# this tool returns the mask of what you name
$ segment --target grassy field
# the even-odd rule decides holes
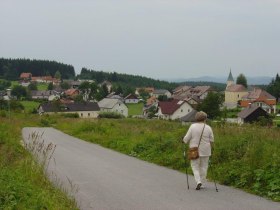
[[[136,104],[126,104],[128,108],[128,115],[130,116],[137,115],[141,115],[143,112],[143,105],[144,107],[143,103],[138,103]]]
[[[20,103],[24,106],[25,110],[25,112],[30,113],[32,111],[34,110],[32,109],[37,109],[40,103],[39,102],[31,101],[21,101]]]
[[[218,124],[213,125],[215,140],[215,147],[214,154],[211,161],[214,169],[214,174],[209,173],[209,179],[213,178],[222,184],[228,185],[240,188],[246,191],[253,193],[272,199],[276,201],[280,201],[280,180],[279,176],[280,172],[280,128],[273,128],[259,127],[255,125],[242,126]],[[115,120],[104,119],[92,120],[71,119],[67,120],[61,120],[53,125],[71,135],[78,137],[87,141],[96,143],[101,145],[135,157],[184,172],[184,161],[182,157],[182,153],[183,147],[180,141],[181,137],[185,134],[187,127],[175,122],[152,120],[129,119]]]
[[[46,83],[38,83],[37,86],[38,90],[47,90],[48,88],[48,84]]]
[[[21,134],[21,128],[27,126],[50,126],[55,127],[69,134],[80,138],[121,152],[131,156],[184,172],[184,162],[182,152],[184,148],[180,140],[187,130],[189,126],[184,126],[177,122],[136,119],[131,118],[123,119],[80,119],[64,118],[58,115],[52,116],[41,116],[29,114],[13,113],[10,121],[8,117],[0,117],[0,209],[76,209],[75,202],[53,186],[45,177],[43,171],[20,144]],[[212,123],[215,137],[215,147],[214,154],[211,160],[215,174],[209,173],[209,179],[215,178],[219,183],[236,187],[280,202],[280,137],[280,128],[259,127],[255,125],[241,126]]]
[[[8,210],[12,209],[26,210],[61,209],[66,210],[73,209],[77,209],[75,200],[67,198],[66,194],[59,190],[50,183],[44,174],[43,169],[23,147],[20,142],[21,138],[21,129],[25,126],[36,126],[40,125],[40,120],[37,115],[13,113],[11,119],[4,117],[0,117],[0,194],[0,209]]]
[[[13,88],[15,86],[19,85],[19,82],[17,81],[11,81],[11,88]]]

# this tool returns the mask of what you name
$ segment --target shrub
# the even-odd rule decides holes
[[[119,113],[115,112],[102,112],[100,113],[99,114],[99,118],[107,118],[120,119],[124,117],[124,116]]]
[[[77,113],[64,113],[60,115],[64,117],[67,118],[79,118],[79,114]]]

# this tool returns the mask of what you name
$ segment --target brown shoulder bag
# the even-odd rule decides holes
[[[199,158],[199,147],[202,137],[203,132],[205,127],[205,123],[200,137],[200,138],[199,142],[198,147],[195,147],[189,148],[188,155],[188,159],[190,160],[194,160]]]

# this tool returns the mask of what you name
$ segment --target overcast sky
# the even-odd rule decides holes
[[[186,78],[204,76],[212,76],[219,77],[227,76],[231,67],[234,78],[242,72],[246,76],[270,76],[275,77],[276,73],[280,73],[280,0],[185,0],[54,0],[0,0],[0,57],[13,58],[47,59],[73,65],[77,74],[84,67],[91,69],[147,76],[154,78]]]

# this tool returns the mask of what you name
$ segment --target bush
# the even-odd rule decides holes
[[[44,127],[49,127],[57,122],[58,121],[54,118],[50,116],[46,115],[47,116],[43,116],[40,121],[40,125]]]
[[[77,113],[64,113],[60,115],[64,117],[67,118],[79,118],[79,114]]]
[[[99,118],[108,118],[119,119],[124,118],[124,116],[116,112],[103,112],[99,113]]]

